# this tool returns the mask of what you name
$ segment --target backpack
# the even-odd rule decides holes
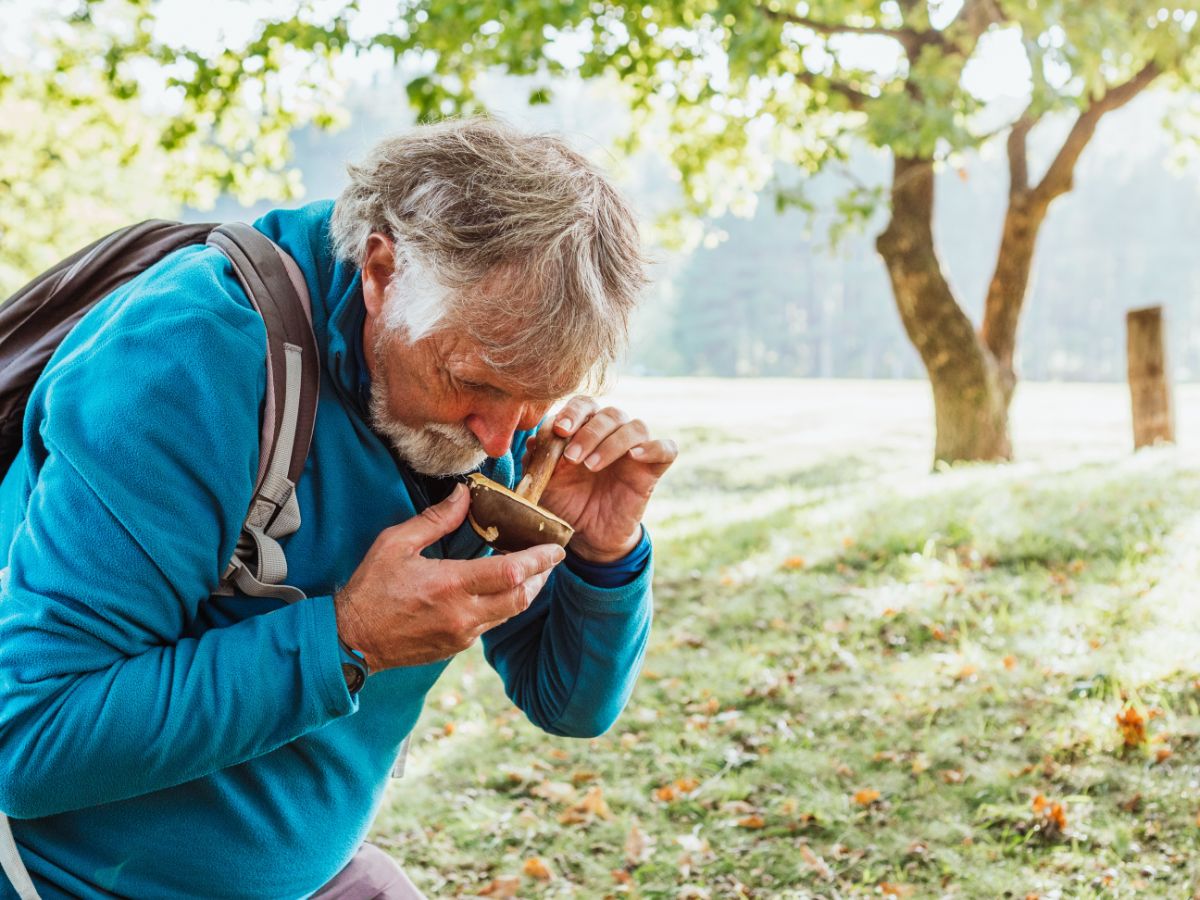
[[[20,449],[25,409],[33,388],[55,350],[78,321],[104,296],[180,248],[200,244],[215,247],[230,260],[237,278],[266,325],[267,386],[261,422],[259,465],[252,497],[233,556],[221,577],[216,594],[231,595],[235,587],[248,595],[295,601],[306,597],[300,589],[284,584],[288,566],[278,539],[294,533],[302,524],[294,490],[306,462],[315,423],[321,365],[312,326],[310,301],[303,276],[295,262],[264,234],[245,224],[188,224],[152,219],[118,230],[91,244],[44,272],[0,305],[0,473],[7,471]],[[0,865],[22,898],[37,896],[16,849],[6,817],[0,816]]]

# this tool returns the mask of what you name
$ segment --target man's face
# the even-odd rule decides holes
[[[371,411],[373,427],[390,440],[397,453],[419,472],[433,476],[461,474],[478,468],[488,456],[499,457],[509,450],[515,430],[535,427],[553,401],[534,397],[481,362],[477,345],[450,329],[434,333],[411,344],[402,330],[388,330],[370,322],[364,336],[370,341]]]

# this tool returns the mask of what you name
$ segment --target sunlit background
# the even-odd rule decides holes
[[[629,896],[689,898],[1190,896],[1200,882],[1200,693],[1194,587],[1200,577],[1200,252],[1200,163],[1196,162],[1197,4],[1109,0],[686,2],[629,8],[644,22],[695,11],[693,27],[648,25],[642,37],[691,52],[684,75],[638,97],[638,55],[613,4],[589,4],[613,48],[602,73],[583,77],[594,41],[585,28],[543,28],[540,64],[517,76],[493,66],[440,79],[436,52],[395,51],[383,38],[427,25],[450,56],[526,47],[527,19],[555,15],[567,5],[361,1],[337,40],[373,43],[354,55],[325,54],[344,3],[251,2],[0,0],[0,278],[0,293],[134,215],[249,221],[269,208],[337,196],[346,169],[381,137],[414,125],[413,100],[435,118],[466,96],[521,127],[559,131],[613,174],[641,213],[654,271],[612,399],[679,441],[683,453],[656,496],[648,522],[656,541],[656,630],[642,680],[617,728],[592,742],[551,739],[520,719],[476,651],[461,655],[435,689],[416,733],[408,777],[392,785],[371,838],[398,857],[430,896]],[[1147,52],[1168,59],[1186,59],[1126,105],[1105,115],[1041,228],[1016,340],[1008,464],[932,465],[938,432],[926,368],[905,331],[876,239],[889,220],[894,146],[935,161],[934,241],[946,282],[974,327],[981,323],[1009,199],[1009,126],[1042,97],[1058,98],[1028,137],[1030,178],[1040,180],[1086,104],[1133,73]],[[886,106],[888,84],[911,70],[894,33],[913,9],[925,35],[955,28],[965,11],[1006,13],[985,26],[946,108]],[[1152,304],[1164,307],[1177,444],[1133,452],[1124,314]],[[795,20],[780,29],[794,72],[739,77],[767,63],[747,50],[769,15],[783,12],[839,30],[826,41]],[[275,68],[232,110],[218,104],[242,62],[235,57],[273,19],[283,22],[265,53]],[[139,15],[168,54],[117,61],[115,88],[105,80],[107,48],[138,33]],[[787,129],[763,97],[787,88],[799,111]],[[862,111],[836,106],[836,78],[874,117],[866,130]],[[212,81],[193,97],[186,90],[199,71]],[[230,69],[203,67],[233,47]],[[187,109],[193,130],[169,123]],[[1037,35],[1022,43],[1019,15]],[[241,149],[219,160],[213,144]],[[481,24],[463,37],[458,18]]]

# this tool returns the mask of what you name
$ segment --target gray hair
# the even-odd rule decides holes
[[[361,164],[349,166],[350,182],[337,200],[331,224],[335,253],[342,259],[361,266],[371,232],[381,232],[394,240],[396,272],[388,301],[396,313],[385,317],[385,327],[404,326],[411,342],[440,327],[458,327],[483,348],[484,363],[528,387],[565,394],[586,380],[598,385],[627,342],[630,316],[646,278],[636,219],[629,205],[599,170],[555,135],[524,133],[492,118],[467,118],[422,127],[379,143]]]

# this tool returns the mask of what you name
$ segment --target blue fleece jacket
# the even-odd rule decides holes
[[[0,547],[7,548],[7,567],[0,571],[0,802],[42,896],[221,897],[297,898],[317,890],[347,862],[367,833],[397,753],[446,662],[391,670],[372,676],[356,698],[348,693],[341,673],[331,594],[346,582],[379,532],[414,515],[424,503],[382,439],[370,430],[357,388],[363,364],[354,336],[364,323],[359,272],[331,257],[327,202],[267,215],[256,226],[288,251],[306,274],[323,369],[315,434],[298,494],[304,524],[284,543],[291,582],[311,598],[289,606],[273,599],[211,596],[238,536],[257,470],[260,407],[265,392],[264,328],[219,252],[199,247],[182,250],[106,298],[69,334],[36,386],[26,414],[23,451],[0,485]],[[610,726],[628,698],[644,653],[651,617],[649,563],[631,583],[603,589],[560,565],[529,610],[483,636],[484,651],[512,699],[534,723],[555,735],[596,736]],[[467,526],[427,552],[462,559],[484,551]],[[512,486],[527,434],[522,433],[509,454],[484,466],[490,476]]]

